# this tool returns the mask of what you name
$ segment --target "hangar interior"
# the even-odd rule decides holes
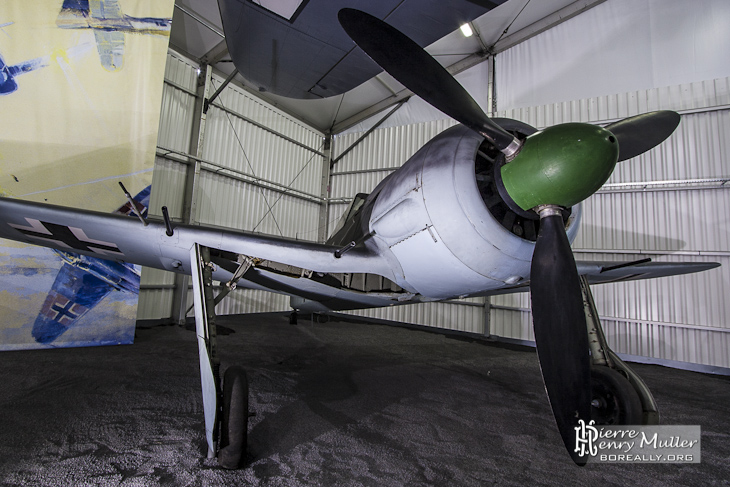
[[[730,363],[728,215],[730,211],[728,175],[730,117],[729,6],[724,0],[705,0],[689,5],[681,0],[526,1],[510,0],[472,22],[478,35],[466,38],[458,31],[427,48],[450,69],[489,115],[514,118],[539,128],[575,120],[603,125],[651,110],[676,110],[683,116],[678,130],[663,145],[619,166],[606,185],[584,205],[582,226],[573,247],[577,260],[635,260],[720,262],[721,268],[686,276],[594,286],[593,294],[612,349],[635,360],[728,374]],[[216,2],[180,0],[176,3],[165,77],[150,213],[157,216],[165,205],[174,221],[222,226],[312,241],[324,241],[357,193],[368,193],[430,138],[456,123],[408,92],[385,73],[350,92],[329,99],[294,101],[259,91],[234,72],[227,56]],[[510,295],[347,312],[358,316],[449,329],[523,343],[533,341],[528,292]],[[138,310],[138,320],[178,319],[192,303],[192,298],[176,291],[188,287],[187,280],[166,272],[144,268]],[[290,311],[288,296],[236,288],[215,310],[220,315]],[[223,87],[205,114],[201,102]]]

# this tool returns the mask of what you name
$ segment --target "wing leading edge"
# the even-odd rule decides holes
[[[353,249],[340,258],[333,256],[337,247],[285,238],[212,227],[173,224],[174,234],[167,237],[164,222],[151,219],[146,227],[136,219],[124,216],[5,198],[0,198],[0,237],[101,258],[116,260],[183,273],[190,273],[189,249],[196,243],[215,249],[319,272],[365,272],[388,276],[394,272],[383,259],[363,248]]]

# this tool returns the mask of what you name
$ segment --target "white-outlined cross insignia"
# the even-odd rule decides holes
[[[30,218],[24,218],[30,225],[26,226],[10,223],[9,225],[29,237],[46,241],[52,243],[56,248],[73,250],[85,252],[91,252],[105,256],[123,256],[117,245],[111,242],[107,242],[90,238],[85,233],[83,229],[77,227],[73,227],[44,222]]]

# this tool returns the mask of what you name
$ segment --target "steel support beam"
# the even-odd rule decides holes
[[[329,207],[328,198],[330,193],[332,156],[331,155],[332,136],[327,134],[324,145],[324,157],[322,161],[320,196],[322,200],[320,204],[318,230],[318,242],[323,243],[326,241],[329,232],[328,225],[328,211]]]
[[[191,224],[195,222],[197,217],[197,204],[202,152],[204,142],[206,118],[205,107],[205,102],[209,96],[212,83],[212,66],[206,65],[201,71],[198,84],[198,92],[194,109],[194,114],[190,153],[197,156],[188,167],[183,204],[183,212],[181,217],[183,224]],[[172,320],[179,324],[185,323],[187,307],[189,276],[181,274],[175,274],[175,290],[173,294]]]

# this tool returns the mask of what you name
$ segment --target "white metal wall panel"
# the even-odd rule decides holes
[[[262,179],[312,195],[309,200],[261,187],[228,176],[224,169],[219,172],[203,171],[200,179],[197,222],[315,241],[317,237],[320,204],[310,199],[319,196],[321,182],[323,135],[247,94],[235,85],[228,85],[208,111],[202,158],[240,174]],[[261,291],[238,289],[221,302],[215,311],[219,314],[249,313],[290,310],[288,297]],[[213,88],[219,86],[223,81],[214,75]]]
[[[395,306],[386,308],[369,309],[349,311],[348,314],[392,321],[429,326],[472,333],[486,334],[486,320],[484,302],[483,298],[464,299],[462,304],[454,303],[426,303],[414,305]]]
[[[256,100],[237,87],[229,85],[221,95],[219,102],[224,109],[213,105],[208,113],[203,158],[235,171],[299,190],[316,198],[320,192],[320,180],[323,161],[321,154],[323,135]],[[225,177],[206,172],[203,181],[198,221],[275,234],[316,240],[320,205],[290,195],[264,189],[236,180],[225,181]],[[247,118],[297,142],[293,142],[246,120]],[[223,216],[230,215],[230,220]]]
[[[715,252],[728,249],[728,235],[730,223],[719,212],[726,213],[730,208],[730,192],[726,187],[680,190],[667,190],[599,193],[584,204],[583,224],[574,244],[575,248],[628,250],[635,249],[662,251],[667,253],[686,252]]]
[[[530,294],[526,292],[522,293],[494,296],[490,297],[490,334],[495,336],[527,341],[534,341],[534,336],[532,328],[532,317],[530,311]]]
[[[282,197],[280,193],[254,186],[228,177],[206,172],[202,174],[200,182],[198,222],[249,230],[272,235],[278,235],[305,240],[316,241],[319,205],[313,202],[293,197]]]
[[[454,120],[446,119],[405,126],[391,127],[375,130],[359,143],[336,164],[333,174],[355,170],[366,170],[397,167],[401,165],[423,145],[440,132],[456,124]],[[337,159],[363,136],[362,132],[339,135],[333,138],[333,159]]]
[[[323,135],[247,94],[235,85],[228,85],[208,111],[204,138],[202,159],[212,164],[204,163],[199,180],[196,222],[236,228],[315,241],[320,207],[317,201],[321,182]],[[191,142],[198,73],[198,66],[175,53],[168,55],[158,147],[187,153]],[[158,156],[156,160],[150,209],[151,213],[159,216],[161,206],[167,206],[172,218],[179,219],[182,215],[187,169],[186,164]],[[140,294],[139,319],[169,318],[172,302],[174,275],[167,272],[145,269],[142,281],[146,288]],[[231,294],[216,308],[219,314],[288,310],[288,297],[264,292],[240,289]],[[257,178],[279,184],[267,190],[242,180]],[[305,199],[280,192],[288,186],[310,195]],[[214,75],[213,88],[220,86],[222,79]]]
[[[290,310],[288,296],[265,291],[242,289],[236,289],[229,294],[216,308],[217,315],[242,314],[272,311],[283,311]]]
[[[499,54],[496,59],[497,67],[495,81],[498,91],[499,109],[529,106],[593,97],[609,93],[619,93],[659,86],[677,86],[683,83],[719,78],[730,75],[726,46],[730,43],[730,3],[725,0],[697,0],[690,8],[685,0],[607,0]]]
[[[689,276],[595,286],[593,292],[611,346],[620,353],[730,368],[730,306],[726,297],[730,288],[730,218],[729,170],[730,148],[726,141],[730,128],[730,78],[702,82],[508,111],[498,115],[519,119],[540,128],[554,124],[572,121],[605,123],[652,110],[671,109],[684,113],[677,131],[661,146],[634,159],[620,164],[605,187],[584,204],[583,224],[574,245],[577,260],[634,260],[650,257],[657,261],[721,262],[721,268]],[[499,308],[499,319],[492,314],[493,332],[502,336],[533,341],[530,326],[529,301],[513,296],[492,297],[492,304]]]
[[[730,78],[722,78],[712,80],[617,94],[538,106],[500,111],[497,116],[513,118],[540,128],[560,123],[573,122],[590,122],[594,123],[617,120],[647,112],[663,109],[681,111],[691,110],[696,111],[713,111],[730,105]]]
[[[158,146],[182,151],[186,151],[189,147],[193,121],[193,110],[195,99],[194,93],[197,87],[197,66],[181,57],[169,52],[167,58],[165,73],[161,114],[158,136]]]

